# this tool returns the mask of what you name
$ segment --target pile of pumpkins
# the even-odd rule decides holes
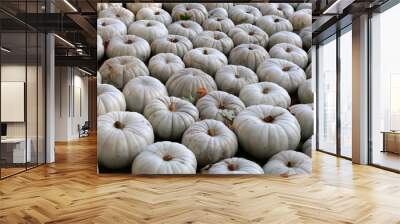
[[[97,25],[98,90],[97,101],[98,125],[98,164],[108,169],[130,168],[133,174],[270,174],[286,176],[311,173],[311,140],[313,133],[313,99],[310,52],[311,42],[311,3],[257,3],[99,3]]]

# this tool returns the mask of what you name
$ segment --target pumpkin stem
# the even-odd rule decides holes
[[[248,47],[249,50],[253,50],[253,47]]]
[[[205,96],[206,94],[207,96],[207,92],[208,92],[206,88],[202,87],[201,87],[197,90],[197,94],[201,97]]]
[[[153,14],[157,15],[160,15],[160,12],[158,11]]]
[[[282,70],[286,72],[290,70],[290,67],[284,67]]]
[[[176,111],[176,102],[171,102],[171,104],[169,106],[169,110],[173,112]]]
[[[128,44],[132,44],[133,42],[133,41],[129,39],[130,40],[128,40],[124,43]]]
[[[147,23],[146,26],[149,27],[153,25],[151,23]]]
[[[164,161],[169,161],[173,159],[172,156],[168,155],[165,155],[163,158]]]
[[[263,119],[264,121],[264,122],[268,123],[272,123],[274,120],[274,118],[272,116],[268,116]]]
[[[225,107],[223,103],[224,102],[220,102],[218,108],[222,110],[226,108]]]
[[[268,88],[264,88],[262,91],[263,94],[267,94],[269,91],[269,89]]]
[[[207,49],[203,49],[203,54],[207,55],[208,53]]]
[[[254,35],[255,33],[256,32],[253,31],[249,32],[249,35]]]
[[[292,167],[293,166],[291,162],[290,161],[287,163],[287,167]]]
[[[100,25],[104,26],[108,25],[104,22]]]
[[[181,25],[182,27],[187,28],[188,27],[186,23],[181,23]]]
[[[238,166],[235,164],[230,164],[232,163],[228,164],[227,168],[228,166],[228,170],[233,171],[237,170]]]
[[[208,130],[208,135],[213,136],[215,136],[216,135],[215,130],[211,129]]]
[[[290,53],[292,50],[291,48],[288,48],[287,47],[286,52]]]
[[[114,127],[118,129],[123,129],[125,125],[119,121],[117,121],[114,123]]]
[[[215,19],[218,21],[222,21],[224,19],[220,18]]]
[[[173,39],[169,39],[169,41],[174,43],[178,42],[178,40],[174,38]]]
[[[276,23],[280,21],[279,19],[275,19],[274,22]]]

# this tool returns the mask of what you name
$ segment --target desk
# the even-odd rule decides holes
[[[390,152],[398,154],[400,154],[400,131],[386,131],[381,133],[383,133],[383,152]]]
[[[1,139],[1,144],[2,156],[7,162],[12,163],[22,163],[31,162],[31,145],[32,143],[30,138],[24,139],[26,138],[7,138],[5,139]],[[26,153],[25,150],[25,145],[27,142]]]

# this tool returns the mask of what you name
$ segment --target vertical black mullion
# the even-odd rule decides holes
[[[319,96],[319,74],[319,45],[318,43],[315,47],[315,52],[316,58],[315,62],[312,61],[311,63],[315,63],[316,75],[315,74],[316,86],[316,104],[315,108],[316,114],[316,121],[315,119],[316,125],[315,133],[316,139],[316,149],[319,149]]]
[[[39,164],[39,69],[38,71],[39,65],[39,33],[40,32],[36,31],[36,55],[37,59],[36,64],[36,166],[40,165]],[[36,13],[39,13],[39,0],[37,0],[36,3]]]
[[[28,68],[27,70],[28,62],[28,27],[26,23],[25,24],[25,86],[24,91],[25,89],[24,97],[25,95],[24,106],[24,110],[25,130],[25,170],[27,170],[27,149],[28,145],[27,138],[27,133],[28,129],[27,128],[28,124],[27,115],[27,85],[28,77],[27,79]],[[25,21],[27,21],[27,0],[25,2]]]
[[[371,26],[372,12],[370,11],[368,12],[367,29],[367,44],[368,48],[367,57],[367,77],[368,93],[367,98],[368,96],[367,103],[368,112],[367,120],[368,118],[367,131],[368,135],[367,139],[368,143],[368,164],[373,164],[373,160],[372,129],[372,90],[373,92],[372,85],[372,62],[371,58],[372,54],[372,30]]]
[[[340,37],[341,33],[339,29],[340,28],[337,28],[336,35],[336,152],[337,156],[341,157],[341,104],[340,106],[341,100],[341,87],[340,89],[341,83],[341,71],[340,44]]]
[[[0,50],[0,84],[1,84],[2,78],[1,67],[2,69],[2,53]],[[3,144],[0,144],[0,179],[2,179],[2,172],[1,174],[2,168],[2,166],[1,157],[2,159],[1,155],[2,147],[1,145]],[[2,22],[0,22],[0,47],[2,47]],[[1,85],[0,86],[0,124],[2,124],[1,119],[1,109],[2,111],[1,104]]]

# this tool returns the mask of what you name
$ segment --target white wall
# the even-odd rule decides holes
[[[83,125],[88,119],[88,79],[77,69],[70,67],[56,67],[55,96],[55,141],[70,141],[79,138],[78,125]]]

